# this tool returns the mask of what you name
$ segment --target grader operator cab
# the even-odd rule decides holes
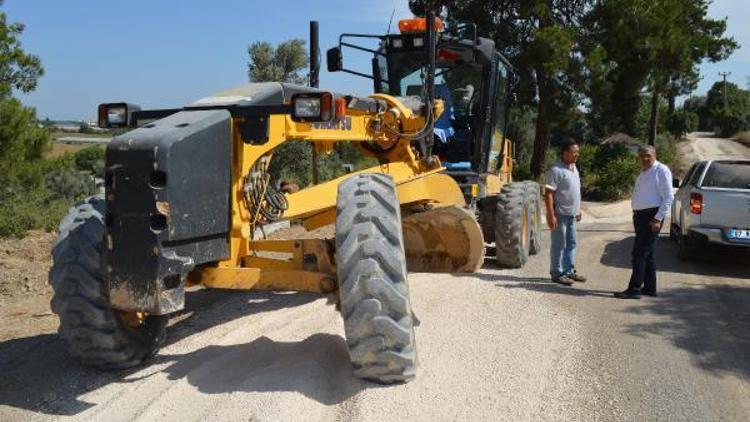
[[[487,243],[495,242],[497,265],[516,269],[524,265],[529,255],[537,253],[541,245],[539,185],[532,181],[512,183],[514,148],[512,141],[505,137],[513,97],[512,90],[513,78],[512,67],[504,56],[497,51],[493,40],[477,36],[476,25],[463,24],[445,31],[440,20],[436,20],[435,48],[433,74],[429,72],[430,49],[425,53],[427,20],[413,19],[399,22],[400,33],[383,35],[341,34],[338,46],[328,50],[328,71],[341,71],[372,79],[375,92],[393,95],[408,104],[422,105],[421,99],[430,98],[430,86],[434,81],[434,95],[443,101],[444,111],[435,122],[431,150],[445,168],[443,173],[449,175],[459,184],[468,206],[476,215]],[[345,68],[343,62],[343,51],[349,49],[372,53],[372,75]],[[353,43],[363,39],[376,39],[379,47],[372,49]]]
[[[335,294],[343,317],[350,358],[356,376],[382,383],[406,382],[417,374],[414,326],[406,271],[475,272],[484,262],[485,241],[495,241],[499,264],[519,267],[538,244],[539,187],[534,183],[511,181],[512,145],[503,135],[507,117],[508,67],[489,40],[440,32],[442,25],[429,10],[426,19],[401,21],[402,35],[383,35],[373,63],[375,94],[365,98],[317,89],[317,30],[311,31],[311,87],[274,83],[253,83],[223,92],[174,110],[143,110],[128,102],[99,105],[99,125],[133,129],[111,140],[106,152],[105,193],[79,202],[60,223],[60,235],[54,246],[50,281],[55,291],[51,309],[60,316],[59,334],[67,340],[71,354],[100,369],[137,366],[155,354],[164,342],[168,315],[183,309],[186,287],[303,291]],[[318,154],[329,153],[337,142],[350,142],[381,164],[289,194],[276,189],[267,169],[276,148],[285,142],[310,142]],[[334,224],[335,239],[266,239],[255,236],[264,224],[282,219],[299,221],[308,229]],[[344,71],[341,52],[346,34],[339,47],[329,50],[329,69]]]

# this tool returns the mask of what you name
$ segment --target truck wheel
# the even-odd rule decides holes
[[[676,242],[679,238],[680,227],[676,224],[671,222],[669,236],[670,241]]]
[[[503,187],[499,196],[497,205],[495,235],[497,265],[512,268],[521,268],[528,260],[531,238],[531,219],[529,213],[527,189],[525,183],[519,182],[514,182]]]
[[[101,258],[104,235],[105,203],[102,194],[83,200],[70,210],[59,226],[59,236],[52,249],[53,263],[49,273],[49,281],[55,291],[50,306],[60,319],[59,335],[67,341],[69,353],[78,358],[86,365],[104,369],[119,369],[135,366],[154,355],[164,340],[167,316],[144,316],[134,313],[127,313],[109,308],[107,291],[104,283]]]
[[[347,343],[355,376],[384,384],[408,381],[415,377],[416,367],[415,336],[409,294],[400,209],[392,179],[388,176],[380,174],[359,174],[339,184],[338,191],[335,228],[336,234],[336,258],[341,310],[343,316]]]
[[[528,202],[527,203],[531,226],[530,230],[531,232],[530,236],[529,251],[529,255],[535,255],[540,252],[542,247],[541,210],[541,196],[539,184],[533,181],[525,181]]]
[[[679,233],[678,236],[678,258],[682,261],[691,261],[696,260],[697,256],[697,247],[696,242],[687,235]]]

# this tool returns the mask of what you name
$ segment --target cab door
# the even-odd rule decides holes
[[[507,154],[505,154],[506,140],[505,136],[510,104],[510,75],[508,69],[502,61],[498,60],[496,65],[492,118],[492,132],[489,149],[487,173],[498,174],[503,167],[503,160]]]

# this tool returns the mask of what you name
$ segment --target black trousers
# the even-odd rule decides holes
[[[632,251],[632,273],[629,285],[627,290],[640,292],[642,290],[656,292],[656,268],[654,250],[658,233],[653,233],[650,227],[649,223],[655,216],[659,208],[650,208],[633,212],[633,223],[636,235]]]

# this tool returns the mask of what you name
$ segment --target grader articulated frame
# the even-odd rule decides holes
[[[113,139],[106,149],[105,197],[92,197],[78,204],[61,223],[50,279],[55,291],[52,308],[61,318],[60,334],[68,340],[70,353],[101,369],[135,366],[152,356],[163,342],[167,316],[184,308],[185,287],[201,285],[209,288],[287,290],[337,294],[355,375],[382,383],[405,382],[415,376],[416,364],[413,323],[406,271],[475,272],[484,262],[483,230],[474,217],[484,199],[502,206],[498,196],[503,185],[510,186],[511,144],[504,139],[498,152],[500,171],[482,177],[488,183],[471,186],[469,194],[432,153],[433,133],[446,104],[432,95],[437,41],[433,12],[426,19],[410,21],[426,36],[426,95],[421,99],[378,93],[366,98],[340,95],[318,89],[277,83],[253,83],[206,98],[180,109],[143,111],[128,103],[101,104],[99,111],[100,126],[136,128]],[[363,153],[378,158],[379,165],[292,193],[280,192],[269,178],[268,166],[275,149],[284,142],[311,142],[317,154],[329,153],[337,142],[353,142]],[[254,235],[263,224],[280,219],[297,220],[309,229],[335,224],[335,239],[258,240]],[[526,205],[530,185],[506,194],[509,201],[520,201],[518,218],[505,214],[518,229],[515,244],[528,244],[533,210]]]

